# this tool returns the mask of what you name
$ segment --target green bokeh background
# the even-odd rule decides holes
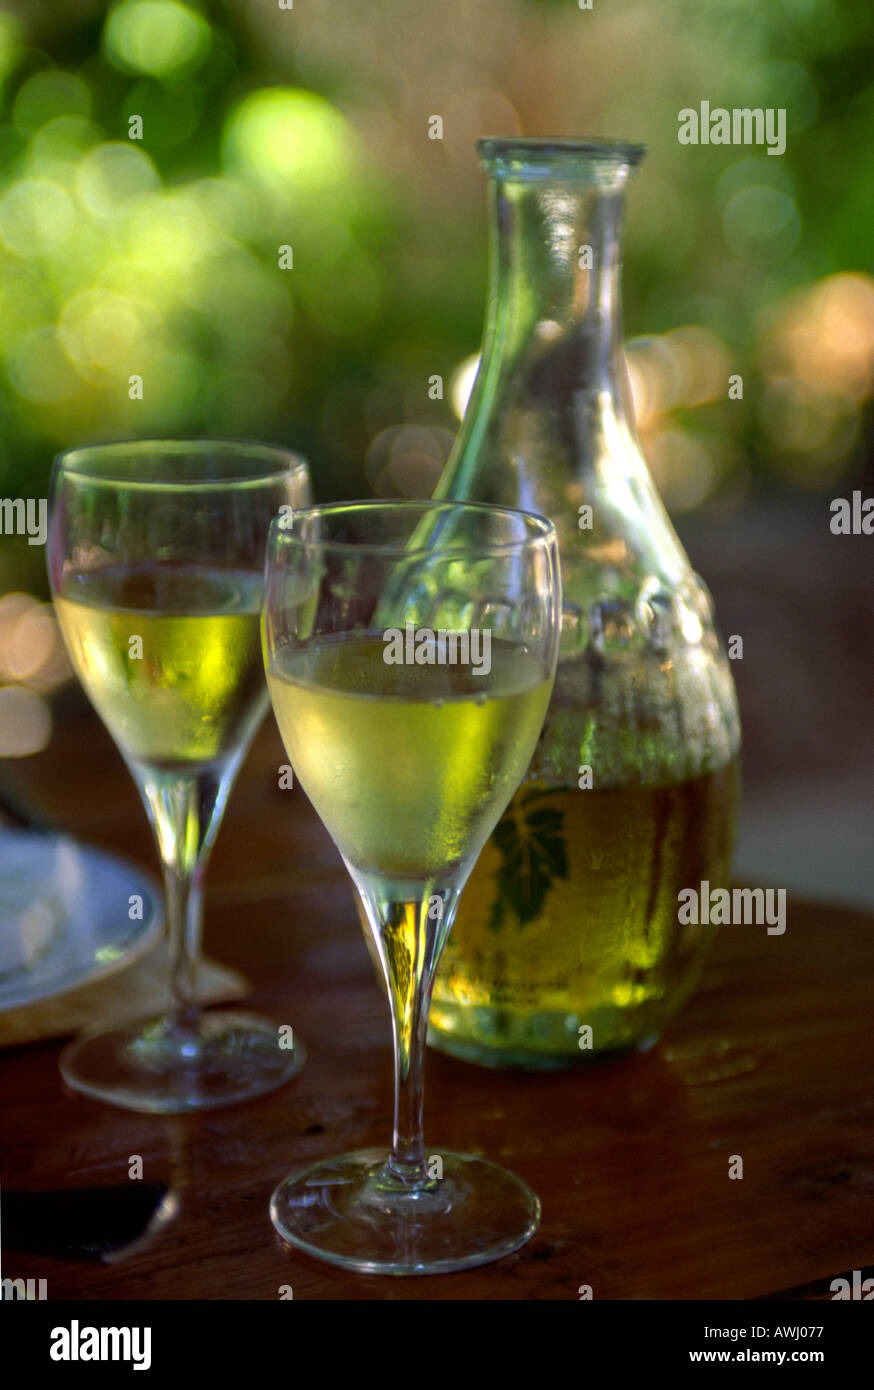
[[[112,6],[93,0],[5,0],[0,15],[0,496],[43,496],[54,452],[85,440],[159,434],[229,434],[288,442],[311,458],[318,498],[431,489],[458,423],[450,389],[455,371],[478,347],[486,295],[485,183],[472,148],[478,133],[597,134],[644,140],[651,151],[630,194],[625,257],[625,319],[632,357],[651,382],[644,438],[668,504],[681,511],[736,511],[762,490],[832,491],[865,471],[874,361],[874,280],[870,279],[874,192],[874,12],[852,0],[773,0],[766,6],[729,0],[618,0],[583,10],[569,0],[447,0],[439,5],[310,3],[126,0]],[[780,158],[756,147],[681,146],[677,112],[704,99],[712,105],[786,107],[789,144]],[[745,398],[730,403],[722,387],[690,393],[669,379],[698,343],[717,375],[742,373]],[[428,397],[434,373],[446,382],[443,400]],[[132,374],[143,376],[143,399],[128,398]],[[427,137],[433,114],[443,117],[443,140]],[[28,568],[35,557],[16,541],[16,563]],[[292,247],[293,268],[279,268],[281,246]],[[705,336],[673,339],[670,332],[692,326]],[[142,139],[130,139],[134,116],[142,117]]]

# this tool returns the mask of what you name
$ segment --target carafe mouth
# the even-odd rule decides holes
[[[484,137],[477,141],[477,149],[484,167],[494,177],[500,179],[527,180],[553,179],[583,183],[596,184],[634,172],[646,154],[646,145],[607,138],[521,137]]]

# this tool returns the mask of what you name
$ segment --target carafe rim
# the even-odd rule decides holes
[[[646,145],[623,140],[589,137],[578,138],[558,137],[484,136],[477,141],[477,151],[484,166],[494,177],[519,179],[555,178],[584,180],[591,177],[594,170],[608,169],[610,173],[633,172],[646,154]]]

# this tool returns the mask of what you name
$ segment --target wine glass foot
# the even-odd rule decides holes
[[[386,1177],[386,1152],[369,1149],[322,1161],[283,1180],[273,1193],[269,1209],[273,1224],[282,1239],[316,1257],[349,1269],[372,1274],[440,1274],[492,1262],[518,1249],[535,1233],[540,1221],[540,1200],[520,1178],[486,1160],[463,1154],[435,1152],[428,1157],[429,1171],[435,1174],[424,1190],[412,1190]]]
[[[211,1011],[198,1013],[192,1022],[183,1023],[171,1016],[129,1020],[83,1033],[63,1050],[59,1068],[66,1084],[74,1090],[114,1106],[146,1113],[182,1113],[231,1105],[264,1094],[286,1083],[298,1073],[306,1058],[305,1047],[296,1039],[292,1047],[283,1046],[278,1023],[252,1015],[230,1011]]]

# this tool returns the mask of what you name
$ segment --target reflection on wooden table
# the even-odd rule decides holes
[[[874,964],[874,923],[866,914],[788,899],[788,930],[780,937],[756,927],[723,927],[698,994],[652,1052],[572,1072],[527,1074],[488,1071],[430,1052],[427,1079],[428,1144],[480,1152],[521,1174],[542,1197],[540,1233],[516,1255],[469,1273],[397,1280],[350,1275],[288,1250],[275,1237],[266,1211],[270,1192],[282,1174],[331,1153],[383,1144],[391,1121],[392,1088],[387,1011],[374,978],[343,866],[300,790],[279,790],[283,751],[269,720],[239,780],[210,866],[205,947],[211,957],[246,974],[255,983],[251,1004],[301,1033],[311,1053],[302,1074],[285,1089],[249,1104],[196,1117],[147,1117],[116,1111],[64,1091],[57,1069],[58,1046],[50,1043],[3,1052],[0,1083],[4,1124],[0,1169],[4,1187],[33,1190],[124,1184],[134,1155],[142,1155],[143,1181],[169,1184],[179,1203],[152,1241],[117,1263],[4,1253],[4,1275],[47,1278],[49,1298],[279,1299],[289,1285],[295,1298],[578,1299],[584,1285],[599,1299],[831,1297],[830,1279],[874,1262],[874,1213],[869,1198],[874,1167],[874,1109],[867,1063],[874,1039],[869,990]],[[50,752],[4,769],[39,812],[94,842],[153,867],[151,840],[135,790],[106,735],[71,690]]]

